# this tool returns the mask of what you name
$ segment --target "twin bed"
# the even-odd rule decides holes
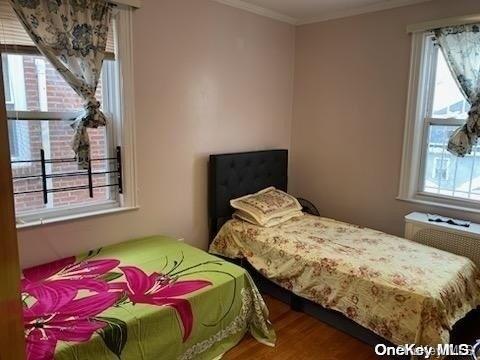
[[[176,240],[163,237],[152,237],[119,244],[23,271],[22,294],[28,360],[113,359],[211,359],[219,357],[238,343],[247,332],[264,344],[274,346],[275,334],[268,320],[268,311],[255,283],[263,291],[291,304],[294,309],[304,311],[368,343],[434,345],[448,343],[455,323],[480,304],[480,273],[470,260],[376,231],[308,214],[297,216],[271,227],[262,227],[232,217],[231,200],[272,186],[287,191],[288,154],[286,150],[269,151],[211,156],[209,167],[209,208],[211,237],[210,252],[221,257],[213,256]]]
[[[268,312],[264,302],[249,275],[242,268],[175,240],[163,237],[152,237],[132,241],[96,250],[83,255],[24,270],[22,284],[22,297],[24,304],[24,318],[28,360],[52,360],[91,359],[100,360],[123,359],[214,359],[237,344],[247,332],[263,343],[274,346],[275,335],[268,321]]]
[[[294,309],[306,311],[370,344],[402,345],[406,344],[429,345],[447,344],[451,341],[450,333],[455,324],[480,304],[480,273],[474,264],[468,259],[380,232],[325,218],[305,214],[273,227],[262,227],[232,217],[231,200],[273,186],[280,190],[287,191],[288,155],[286,149],[234,154],[214,155],[210,157],[210,199],[211,239],[210,252],[237,262],[249,270],[261,290],[290,303]]]

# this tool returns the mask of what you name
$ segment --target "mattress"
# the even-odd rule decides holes
[[[246,258],[253,267],[270,280],[302,297],[313,301],[327,308],[339,311],[354,321],[395,344],[437,345],[449,343],[449,331],[456,322],[480,304],[480,273],[473,263],[468,259],[377,231],[329,219],[304,214],[273,228],[264,228],[239,220],[230,220],[222,228],[211,245],[209,252],[231,258]]]
[[[25,334],[28,360],[79,360],[144,359],[212,359],[222,354],[237,344],[248,330],[257,340],[272,346],[275,341],[275,335],[268,320],[268,311],[262,298],[248,274],[241,268],[178,241],[159,236],[136,240],[92,251],[86,254],[23,270],[22,297],[24,308]]]

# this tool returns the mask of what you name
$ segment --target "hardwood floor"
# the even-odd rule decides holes
[[[224,360],[244,360],[251,359],[260,360],[264,359],[287,360],[348,360],[352,359],[359,360],[369,360],[380,359],[374,352],[373,348],[354,338],[304,313],[292,311],[288,305],[268,296],[264,296],[270,311],[270,318],[273,323],[277,336],[277,343],[275,349],[259,343],[248,335],[234,348],[223,357]],[[480,310],[469,314],[457,324],[458,330],[453,333],[452,344],[476,344],[476,339],[480,339]],[[459,360],[471,358],[469,357],[454,357]]]
[[[380,359],[374,353],[373,349],[367,345],[344,333],[329,326],[306,314],[292,311],[289,306],[270,297],[264,296],[270,311],[270,318],[277,334],[277,343],[274,349],[261,344],[248,335],[244,338],[240,344],[225,355],[223,359],[228,360],[235,360],[252,359],[259,360],[264,359],[287,360],[294,359],[311,360],[341,360],[350,359],[361,360]]]

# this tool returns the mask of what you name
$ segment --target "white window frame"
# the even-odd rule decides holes
[[[434,160],[432,171],[432,177],[435,178],[440,177],[442,181],[447,181],[449,180],[450,172],[449,168],[450,166],[450,158],[439,157],[435,157]],[[443,178],[441,173],[444,169],[445,171],[445,178]],[[446,164],[445,169],[444,168],[443,164]],[[436,173],[440,170],[440,174]]]
[[[6,105],[10,105],[14,104],[13,95],[13,89],[11,76],[10,65],[9,56],[7,55],[6,59],[6,63],[2,64],[4,73],[8,73],[8,80],[3,79],[6,87],[8,87],[9,91],[9,98],[7,98],[6,92],[5,95],[5,101]],[[5,66],[6,64],[6,68],[5,70]]]
[[[417,31],[412,34],[412,51],[406,116],[403,148],[399,194],[396,199],[426,205],[472,212],[480,213],[480,201],[459,198],[438,194],[423,192],[426,167],[426,161],[429,130],[430,125],[462,125],[465,120],[459,119],[444,119],[427,117],[432,113],[432,105],[436,67],[436,59],[439,49],[427,45],[432,43],[432,33],[428,31]]]
[[[18,110],[26,110],[26,93],[24,77],[23,59],[21,56],[12,54],[6,54],[7,60],[8,84],[5,85],[9,87],[10,99],[6,100],[6,104],[14,105]],[[29,158],[30,154],[29,149],[30,145],[30,141],[29,137],[22,133],[21,127],[14,123],[9,125],[9,130],[13,133],[17,140],[22,142],[22,146],[17,148],[15,153],[12,153],[11,160],[19,160],[23,158]],[[14,166],[18,168],[18,165]]]
[[[17,228],[22,228],[106,214],[137,209],[139,208],[138,199],[136,167],[135,124],[134,84],[133,71],[133,24],[132,19],[133,7],[119,6],[114,10],[113,21],[115,40],[116,61],[103,69],[103,81],[111,83],[113,90],[108,92],[109,96],[104,97],[104,107],[108,110],[107,121],[115,121],[115,126],[106,126],[112,133],[110,137],[113,141],[108,144],[108,156],[112,157],[117,146],[122,146],[122,171],[123,193],[118,195],[118,199],[103,202],[96,204],[82,204],[65,207],[49,208],[25,212],[17,214]],[[70,113],[21,112],[16,112],[15,117],[35,119],[56,118],[60,115],[71,119],[79,114]],[[13,116],[10,111],[9,117]],[[116,188],[111,190],[116,192]]]

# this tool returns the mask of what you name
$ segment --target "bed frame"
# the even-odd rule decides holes
[[[212,241],[223,224],[231,218],[233,211],[229,200],[259,191],[270,186],[274,186],[280,190],[287,191],[288,181],[288,150],[270,150],[268,151],[261,151],[214,155],[210,155],[209,168],[209,203],[210,241]],[[367,329],[351,320],[339,312],[325,308],[311,301],[304,299],[277,285],[263,276],[252,267],[247,261],[226,259],[245,268],[252,276],[260,291],[289,304],[294,311],[302,311],[372,346],[382,343],[389,346],[393,344]],[[457,336],[455,329],[462,327],[459,321],[451,334],[451,342],[456,343],[464,336]]]
[[[269,186],[273,186],[286,192],[288,185],[288,150],[271,150],[269,151],[262,151],[215,155],[210,155],[209,170],[209,207],[210,229],[210,240],[211,242],[223,224],[231,218],[233,211],[229,200],[259,191]],[[285,303],[289,304],[294,311],[302,311],[373,346],[379,343],[391,344],[384,339],[354,322],[339,312],[325,308],[311,301],[304,299],[281,287],[266,278],[256,271],[248,262],[243,260],[232,261],[247,269],[254,279],[261,292],[265,293]]]

